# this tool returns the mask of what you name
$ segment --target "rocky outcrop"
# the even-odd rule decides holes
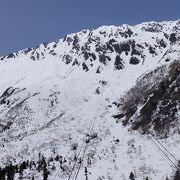
[[[159,136],[163,137],[167,137],[171,133],[180,133],[179,127],[180,123],[179,115],[178,115],[180,108],[180,61],[175,61],[169,66],[165,66],[159,67],[155,70],[146,75],[139,80],[138,81],[136,86],[129,90],[125,96],[120,100],[123,105],[119,108],[121,109],[121,114],[115,116],[115,118],[122,119],[122,123],[125,125],[130,125],[133,130],[141,130],[142,133],[148,133],[151,129]]]

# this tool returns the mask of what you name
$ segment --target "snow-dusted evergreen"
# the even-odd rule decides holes
[[[179,87],[180,30],[180,21],[163,22],[159,23],[155,22],[143,23],[135,26],[123,25],[118,27],[114,26],[103,26],[94,30],[84,30],[78,33],[71,34],[55,42],[42,44],[34,48],[25,49],[0,58],[0,72],[1,76],[0,87],[0,178],[23,179],[40,179],[97,180],[123,180],[134,179],[138,180],[151,179],[155,180],[176,179],[180,173],[178,172],[180,156],[180,130],[179,126],[180,116],[180,106]],[[153,117],[155,124],[165,120],[169,125],[168,129],[161,127],[162,132],[155,130],[153,122]],[[146,110],[153,111],[146,124],[135,129],[139,121],[142,125],[146,118]],[[148,104],[153,107],[152,98],[156,96],[156,108],[147,109]],[[162,94],[158,87],[164,83],[164,88],[168,90]],[[160,112],[165,107],[173,113]],[[167,153],[163,146],[175,157]],[[174,109],[168,103],[172,102]],[[168,122],[168,115],[170,119],[172,123]],[[175,76],[175,81],[170,80]]]

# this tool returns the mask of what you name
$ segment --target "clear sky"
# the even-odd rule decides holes
[[[0,56],[2,55],[29,47],[34,47],[40,43],[53,41],[62,37],[69,33],[76,32],[86,28],[95,28],[104,25],[113,25],[130,24],[132,25],[146,21],[153,21],[175,20],[180,19],[180,0],[0,0]]]

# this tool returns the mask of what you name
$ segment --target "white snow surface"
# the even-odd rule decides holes
[[[54,155],[53,149],[56,153],[68,159],[72,159],[76,153],[83,158],[83,163],[76,179],[81,180],[85,179],[84,170],[84,166],[89,170],[88,180],[128,180],[130,172],[134,173],[136,180],[142,180],[148,177],[154,180],[165,180],[166,177],[172,178],[175,172],[175,170],[152,142],[145,136],[136,131],[132,131],[111,117],[119,111],[113,103],[116,101],[127,91],[136,84],[136,80],[144,74],[167,62],[164,61],[168,58],[172,61],[179,58],[180,53],[179,44],[177,43],[170,44],[168,40],[164,37],[164,33],[169,34],[174,32],[179,34],[178,26],[180,28],[179,21],[158,23],[154,22],[140,24],[135,26],[123,25],[118,27],[112,26],[104,26],[94,30],[84,30],[76,34],[66,36],[72,38],[77,35],[79,39],[79,46],[83,47],[88,40],[89,32],[93,39],[99,38],[98,42],[104,44],[113,37],[119,43],[133,40],[144,47],[141,51],[146,55],[145,59],[140,58],[140,63],[136,65],[129,64],[130,54],[126,55],[123,51],[121,58],[124,63],[124,68],[119,70],[115,69],[114,62],[116,56],[116,52],[106,53],[112,59],[105,64],[99,62],[98,53],[95,51],[96,41],[90,43],[90,52],[94,52],[97,59],[91,62],[90,59],[84,60],[81,50],[77,50],[73,49],[72,42],[68,42],[61,39],[56,42],[49,43],[46,47],[43,44],[25,54],[25,50],[13,53],[15,57],[7,58],[7,55],[0,63],[0,97],[9,86],[17,90],[7,98],[10,102],[10,105],[0,104],[0,124],[6,124],[8,120],[12,122],[11,128],[0,133],[0,165],[3,166],[10,160],[15,164],[27,160],[37,159],[39,151],[47,158]],[[180,159],[180,136],[176,134],[168,138],[160,140],[177,159]],[[59,163],[56,163],[56,170],[51,172],[49,179],[68,179],[68,175],[59,170]],[[91,140],[89,144],[83,143],[87,133],[97,133],[97,138]],[[126,38],[120,36],[119,32],[123,32],[130,28],[134,34],[130,37]],[[144,31],[147,27],[154,26],[153,23],[161,29],[157,32]],[[163,39],[167,45],[165,48],[155,46],[158,40]],[[69,54],[73,60],[68,64],[64,63],[63,56]],[[156,55],[148,53],[148,46],[156,47]],[[70,179],[74,179],[78,170],[78,163],[77,163]],[[71,150],[72,143],[78,143],[78,147],[76,151]],[[84,61],[89,69],[86,73],[81,66]],[[73,66],[72,64],[76,58],[80,64]],[[88,158],[91,158],[93,164],[87,165]],[[68,160],[67,168],[72,168],[74,161],[70,165]],[[101,74],[95,73],[99,66],[101,70]],[[42,179],[42,177],[37,173],[35,179]],[[100,94],[95,93],[97,88],[99,88]],[[35,60],[30,59],[33,52]],[[56,54],[52,56],[51,51],[52,49]],[[105,80],[108,84],[101,84]],[[39,59],[35,57],[39,53]],[[119,142],[114,141],[119,138]],[[145,42],[149,45],[144,46]]]

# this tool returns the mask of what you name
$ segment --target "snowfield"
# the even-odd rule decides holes
[[[145,23],[135,26],[123,25],[118,27],[112,26],[104,26],[94,30],[84,30],[76,34],[72,34],[68,35],[63,39],[47,44],[42,44],[34,48],[23,50],[0,58],[0,73],[1,75],[0,84],[0,165],[2,168],[9,164],[18,165],[27,160],[37,162],[41,154],[48,161],[49,158],[55,158],[57,155],[62,156],[63,161],[52,161],[48,163],[49,180],[61,179],[76,180],[128,180],[131,172],[132,172],[136,180],[144,180],[147,178],[151,180],[165,180],[166,178],[173,179],[178,165],[176,159],[180,161],[180,133],[175,133],[167,138],[158,140],[177,158],[173,159],[164,149],[161,151],[154,142],[153,137],[141,134],[140,132],[131,130],[129,126],[123,126],[121,122],[111,117],[118,113],[117,103],[121,103],[119,99],[131,88],[136,85],[137,78],[138,79],[156,68],[179,59],[180,53],[180,21],[158,23],[156,22]],[[35,167],[23,169],[23,175],[19,172],[15,173],[14,179],[43,179],[43,170],[38,171]],[[167,156],[172,160],[170,161]]]

